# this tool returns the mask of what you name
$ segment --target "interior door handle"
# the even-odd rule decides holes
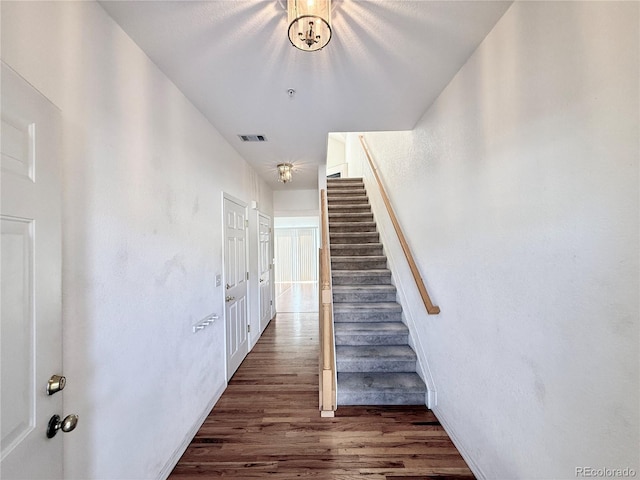
[[[226,302],[229,302],[235,300],[235,297],[231,296],[226,296],[225,298]]]
[[[59,415],[53,415],[48,423],[48,427],[46,433],[47,438],[51,439],[56,435],[59,430],[61,430],[66,433],[72,431],[76,428],[78,421],[78,416],[74,414],[69,414],[62,420]]]

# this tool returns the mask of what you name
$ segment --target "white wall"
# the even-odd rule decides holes
[[[79,413],[79,428],[64,437],[66,452],[65,470],[68,478],[141,479],[166,475],[180,447],[226,386],[223,320],[194,335],[190,326],[212,312],[224,315],[223,289],[214,285],[215,274],[223,274],[222,191],[248,202],[256,200],[266,214],[272,214],[272,192],[250,167],[95,2],[2,2],[2,59],[62,109],[64,126],[63,261],[64,373],[69,381],[64,396],[65,413]],[[256,278],[257,265],[251,266],[252,278]]]
[[[311,216],[319,216],[319,202],[318,191],[314,189],[306,189],[302,190],[290,189],[285,190],[275,190],[273,193],[273,207],[275,216],[280,217]]]
[[[434,301],[442,310],[441,315],[416,318],[415,327],[438,392],[437,414],[480,478],[576,478],[576,467],[632,468],[639,472],[639,206],[639,18],[637,2],[515,2],[412,132],[374,133],[365,135]],[[350,160],[362,155],[354,135],[346,141]]]
[[[338,173],[340,173],[342,177],[348,177],[348,170],[347,172],[348,165],[346,160],[345,143],[345,138],[346,134],[342,133],[328,133],[327,152],[326,175],[332,175]]]

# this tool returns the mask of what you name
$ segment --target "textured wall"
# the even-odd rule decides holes
[[[434,300],[443,310],[439,316],[414,315],[417,337],[424,350],[439,398],[436,411],[480,478],[575,478],[577,467],[633,468],[638,472],[639,336],[639,283],[638,2],[516,2],[411,132],[371,133],[366,136]],[[356,137],[346,140],[350,160],[362,157]]]
[[[291,189],[283,190],[277,190],[273,192],[273,207],[275,214],[280,217],[311,216],[319,216],[319,199],[317,190],[296,190],[294,185]],[[295,171],[294,173],[294,182],[295,180]]]
[[[248,202],[255,199],[265,213],[272,214],[272,194],[261,179],[95,2],[2,2],[2,58],[61,108],[64,122],[63,272],[64,362],[68,385],[65,391],[65,411],[80,414],[79,428],[64,438],[67,455],[65,469],[69,478],[141,479],[158,477],[196,422],[226,386],[223,320],[195,335],[189,327],[212,312],[223,315],[223,287],[215,288],[215,275],[223,272],[222,217],[222,191]],[[251,249],[257,249],[256,221],[252,215]],[[257,292],[257,264],[251,270]]]

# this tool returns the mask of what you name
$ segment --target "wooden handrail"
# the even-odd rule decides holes
[[[360,141],[366,155],[369,164],[377,182],[380,192],[404,253],[428,314],[432,315],[440,313],[440,308],[432,303],[412,254],[390,202],[385,190],[366,143],[363,135],[359,135]]]
[[[335,382],[336,372],[334,345],[333,316],[330,255],[328,223],[328,209],[326,195],[324,188],[321,192],[321,246],[319,254],[319,268],[320,272],[319,291],[319,318],[320,358],[319,393],[321,416],[326,417],[333,417],[336,409],[336,386]]]

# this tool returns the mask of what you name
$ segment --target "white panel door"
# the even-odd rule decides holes
[[[223,212],[225,224],[224,232],[225,238],[225,316],[227,360],[227,379],[231,378],[248,353],[247,276],[247,223],[246,206],[225,196]]]
[[[271,220],[267,215],[259,214],[259,274],[260,316],[260,330],[263,331],[272,317],[272,283],[271,279],[272,265],[271,240],[272,231],[271,226]]]
[[[60,145],[61,122],[59,110],[24,80],[3,63],[1,73],[1,310],[0,349],[1,365],[0,397],[1,451],[0,477],[10,479],[50,479],[62,477],[63,434],[48,439],[46,433],[50,418],[55,414],[62,414],[62,392],[47,395],[46,387],[51,375],[62,373],[61,303],[61,230]]]

